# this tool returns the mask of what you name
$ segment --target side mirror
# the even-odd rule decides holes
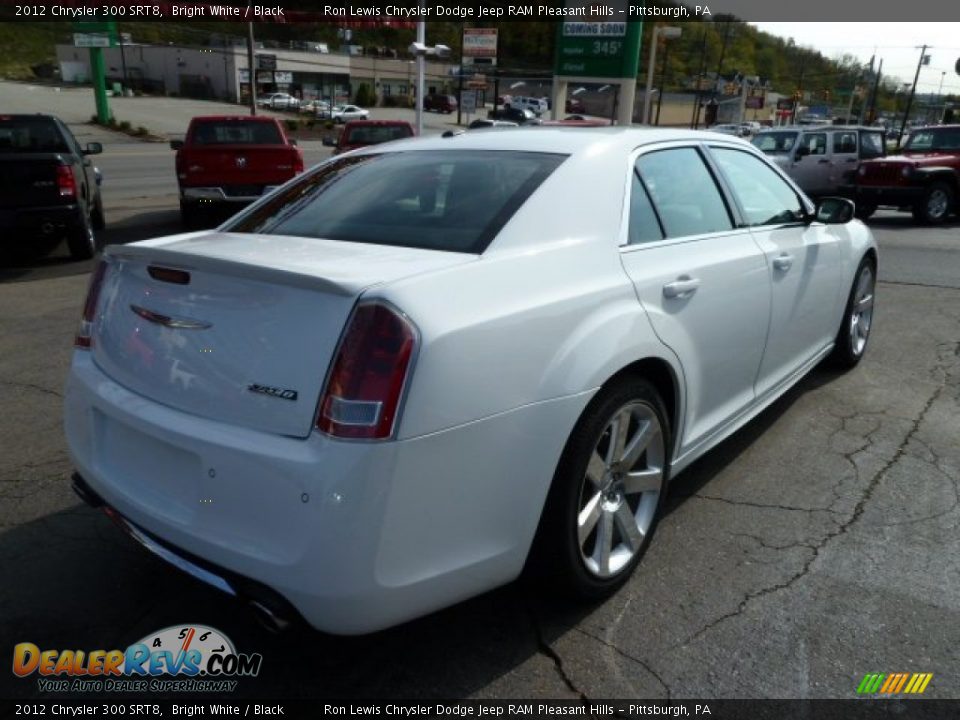
[[[322,145],[326,147],[336,147],[337,145],[333,138],[329,137],[324,137],[322,140]]]
[[[853,202],[847,198],[835,197],[825,197],[818,201],[816,205],[815,217],[816,221],[826,224],[845,224],[849,222],[854,218],[855,212],[855,206]]]
[[[169,144],[172,150],[177,150],[181,149],[184,145],[184,140],[171,140]]]
[[[291,138],[291,139],[288,140],[290,145],[293,146],[297,146],[297,144],[298,144],[296,139]]]
[[[98,154],[102,153],[103,148],[101,143],[97,142],[92,142],[87,144],[83,152],[84,155],[91,155]]]

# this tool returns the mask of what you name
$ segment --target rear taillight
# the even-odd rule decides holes
[[[60,197],[76,198],[76,179],[72,167],[67,165],[61,165],[57,167],[57,183]]]
[[[100,260],[91,276],[79,328],[75,338],[75,347],[89,350],[92,346],[92,335],[100,293],[108,268],[106,261]]]
[[[408,377],[418,340],[417,329],[404,315],[385,303],[373,302],[359,305],[352,315],[338,349],[331,372],[321,397],[317,428],[333,437],[362,439],[388,439],[393,433],[401,399]]]

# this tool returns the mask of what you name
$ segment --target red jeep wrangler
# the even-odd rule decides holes
[[[914,129],[900,154],[866,161],[861,164],[857,174],[855,196],[858,217],[867,218],[879,206],[889,206],[912,211],[916,220],[932,224],[944,222],[950,214],[960,212],[960,125],[945,125]]]

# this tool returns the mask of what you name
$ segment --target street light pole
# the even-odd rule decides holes
[[[417,55],[417,81],[416,96],[415,100],[416,104],[416,128],[417,136],[422,136],[423,126],[423,105],[425,81],[425,55],[421,53]],[[425,21],[418,21],[417,26],[417,43],[425,46]]]
[[[654,24],[651,35],[651,46],[648,64],[648,69],[646,87],[644,97],[644,102],[642,120],[642,124],[650,124],[650,114],[655,64],[659,31],[657,24]]]

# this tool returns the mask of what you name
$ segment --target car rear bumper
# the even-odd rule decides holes
[[[913,205],[922,199],[924,188],[913,186],[908,187],[888,186],[872,186],[856,185],[855,201],[872,205],[901,207]]]
[[[0,208],[0,230],[7,234],[31,235],[42,238],[51,238],[56,237],[70,230],[82,227],[83,219],[81,207],[76,204],[66,205],[46,206],[8,209]]]
[[[128,523],[235,587],[248,583],[269,588],[287,601],[315,628],[338,634],[368,633],[430,612],[512,580],[521,572],[556,465],[570,429],[590,398],[590,392],[535,404],[410,440],[376,443],[337,441],[316,432],[304,440],[243,429],[181,412],[131,393],[104,374],[86,351],[74,353],[65,399],[65,428],[70,456],[86,487]]]

